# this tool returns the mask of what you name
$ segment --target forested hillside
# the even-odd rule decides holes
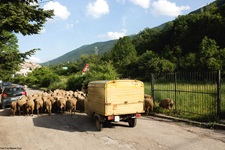
[[[156,28],[147,28],[136,35],[131,37],[127,36],[114,41],[109,41],[110,46],[107,47],[104,42],[96,43],[104,46],[102,47],[95,45],[81,47],[81,49],[87,48],[86,51],[79,51],[80,59],[75,62],[66,63],[68,70],[64,71],[59,69],[63,64],[52,66],[53,69],[60,72],[60,75],[75,73],[81,71],[84,66],[88,63],[90,68],[89,73],[96,79],[107,79],[111,77],[110,72],[115,70],[116,74],[113,78],[137,78],[143,80],[149,80],[151,73],[155,73],[159,76],[164,73],[176,71],[210,71],[221,70],[222,74],[225,74],[224,70],[225,66],[225,44],[224,40],[225,34],[225,0],[218,0],[187,15],[178,16],[175,20],[164,24]],[[71,61],[75,57],[74,54],[78,55],[78,49],[66,55]],[[103,51],[98,55],[94,55],[94,47],[96,46]],[[80,56],[83,54],[90,54],[85,56]]]
[[[152,29],[146,29],[139,33],[138,35],[132,42],[135,46],[137,52],[141,59],[143,59],[142,63],[140,63],[144,69],[142,71],[146,70],[150,71],[159,72],[157,73],[168,71],[179,71],[183,70],[188,71],[205,70],[203,71],[214,70],[224,70],[225,46],[224,40],[225,30],[225,9],[224,0],[217,0],[217,1],[200,9],[202,11],[195,11],[199,13],[191,13],[188,15],[180,16],[172,22],[168,23],[162,30]]]
[[[222,50],[225,46],[223,39],[225,33],[224,16],[224,0],[218,0],[187,15],[177,17],[174,21],[166,23],[156,28],[146,28],[133,38],[132,42],[137,52],[138,56],[142,55],[148,51],[152,52],[163,61],[170,61],[173,65],[173,70],[192,70],[200,67],[203,70],[207,69],[211,70],[222,69],[223,67],[221,63],[221,59],[225,56],[218,56],[217,54],[222,52]],[[55,64],[64,63],[70,61],[76,61],[80,59],[81,55],[87,55],[94,54],[94,48],[97,47],[100,49],[99,54],[103,54],[106,52],[110,51],[117,40],[112,40],[112,41],[93,43],[95,44],[87,45],[83,46],[49,62],[48,64]],[[204,44],[211,42],[211,52],[203,50]],[[207,58],[200,58],[205,53],[210,53],[210,59],[208,55]],[[42,65],[47,65],[47,63],[43,63]]]
[[[135,35],[131,36],[126,36],[117,40],[105,42],[101,42],[83,46],[78,49],[64,55],[60,63],[60,58],[53,61],[58,61],[56,66],[49,63],[49,66],[34,71],[25,78],[22,77],[14,78],[15,83],[29,83],[29,86],[45,87],[53,89],[59,88],[71,90],[81,89],[81,87],[85,87],[90,81],[97,80],[105,80],[129,78],[134,79],[138,79],[144,81],[149,82],[151,77],[151,73],[154,73],[156,77],[176,71],[190,71],[194,72],[205,71],[212,71],[221,70],[222,76],[225,76],[225,44],[224,40],[225,28],[225,0],[218,0],[187,15],[179,16],[173,21],[164,24],[155,28],[147,28]],[[96,56],[94,50],[96,46],[100,50]],[[83,68],[88,65],[86,72],[82,72]]]
[[[41,65],[45,66],[50,65],[55,65],[70,62],[75,62],[80,59],[81,56],[84,55],[90,55],[95,53],[94,49],[97,48],[98,48],[98,54],[103,54],[108,51],[110,51],[117,40],[109,40],[111,41],[101,42],[97,42],[89,45],[85,45],[80,47],[65,54],[64,55],[52,60],[41,64]]]

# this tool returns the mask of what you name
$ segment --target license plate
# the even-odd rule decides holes
[[[19,97],[15,97],[11,98],[11,102],[12,101],[19,99]]]
[[[115,116],[114,121],[116,122],[120,121],[120,117],[119,116]]]

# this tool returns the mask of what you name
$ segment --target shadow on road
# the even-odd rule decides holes
[[[50,116],[46,114],[38,117],[34,117],[33,120],[34,126],[45,128],[53,129],[58,130],[66,131],[71,132],[80,132],[93,131],[97,131],[95,125],[94,120],[83,113],[76,113],[76,114],[72,116],[69,114],[62,114],[64,115],[58,114],[54,114],[50,115]]]
[[[11,111],[10,108],[3,108],[5,109],[0,109],[0,116],[7,116],[7,117],[11,115]]]

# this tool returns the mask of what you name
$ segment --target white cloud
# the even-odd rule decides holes
[[[103,15],[108,14],[110,10],[109,11],[109,7],[106,1],[107,0],[97,0],[93,3],[89,3],[87,7],[87,15],[90,15],[94,17],[94,18],[98,18],[102,16]]]
[[[101,38],[116,39],[120,39],[118,38],[123,37],[126,35],[126,30],[124,29],[123,28],[122,32],[111,32],[111,31],[106,34],[101,35],[97,36]]]
[[[138,5],[143,8],[145,9],[149,8],[150,4],[150,0],[130,0],[133,4]]]
[[[154,1],[152,4],[152,6],[153,10],[152,10],[154,15],[162,15],[174,17],[178,17],[177,16],[182,14],[182,11],[187,10],[191,9],[190,8],[190,6],[177,6],[176,3],[171,2],[167,0],[157,0],[159,1]]]
[[[66,20],[70,15],[70,13],[67,9],[67,7],[62,5],[58,2],[55,2],[51,1],[49,2],[43,6],[43,9],[46,10],[54,10],[54,14],[56,18],[57,17],[61,19]]]
[[[40,63],[41,61],[39,58],[32,56],[28,58],[27,62]]]

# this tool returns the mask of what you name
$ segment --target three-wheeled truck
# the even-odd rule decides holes
[[[88,92],[87,97],[85,101],[85,111],[87,115],[93,117],[95,120],[96,126],[98,131],[101,131],[103,127],[103,123],[106,123],[122,121],[128,122],[130,127],[135,127],[137,122],[137,118],[141,116],[141,113],[144,113],[144,82],[137,80],[101,80],[99,81],[93,81],[88,84]]]

